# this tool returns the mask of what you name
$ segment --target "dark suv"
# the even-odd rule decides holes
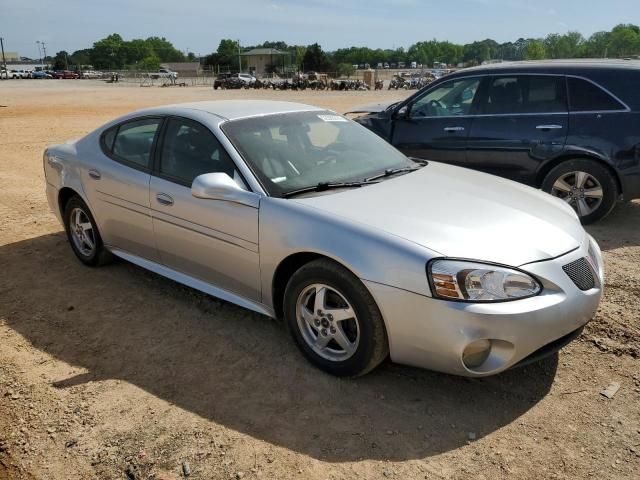
[[[390,142],[407,155],[464,166],[498,175],[539,188],[572,204],[584,224],[598,220],[610,212],[619,198],[628,200],[640,197],[640,61],[596,61],[556,61],[503,63],[465,69],[437,80],[402,102],[359,109],[348,113],[367,113],[356,120]]]

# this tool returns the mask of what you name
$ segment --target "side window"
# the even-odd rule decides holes
[[[127,122],[127,123],[120,125],[114,139],[111,152],[116,159],[145,168],[149,168],[150,164],[151,152],[154,140],[160,124],[161,119],[155,118],[151,118]],[[110,131],[103,138],[105,145],[108,140]]]
[[[116,126],[105,131],[102,136],[102,147],[106,154],[110,155],[112,152],[113,145],[115,137],[118,127]]]
[[[564,76],[536,76],[524,75],[522,76],[504,76],[494,77],[490,82],[482,111],[486,114],[529,114],[560,113],[567,112]]]
[[[170,118],[164,136],[164,141],[160,161],[159,170],[162,175],[168,177],[181,183],[190,186],[195,178],[202,174],[220,172],[227,174],[238,181],[234,163],[212,133],[204,126],[186,119]]]
[[[429,91],[423,96],[412,104],[410,114],[411,118],[430,117],[456,116],[469,114],[480,82],[480,78],[471,78],[448,81]]]
[[[613,111],[626,110],[626,107],[606,92],[596,85],[583,79],[570,77],[568,79],[570,110],[574,112],[605,111]]]

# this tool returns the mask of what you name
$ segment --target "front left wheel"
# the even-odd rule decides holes
[[[327,259],[321,259],[310,262],[299,269],[290,279],[285,291],[284,308],[285,319],[296,343],[305,356],[314,364],[329,373],[339,376],[358,376],[366,374],[382,362],[388,355],[388,341],[382,316],[373,298],[359,279],[345,268]]]

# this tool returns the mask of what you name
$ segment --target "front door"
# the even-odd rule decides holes
[[[545,162],[556,157],[563,151],[568,131],[568,111],[566,97],[566,84],[564,76],[540,75],[505,75],[491,77],[484,96],[480,99],[479,114],[474,120],[467,142],[467,163],[469,167],[528,184],[534,185],[539,167]]]
[[[252,206],[224,201],[195,198],[191,193],[191,185],[195,177],[204,173],[223,172],[235,179],[242,188],[246,188],[233,162],[213,134],[202,124],[181,117],[172,117],[167,120],[156,168],[150,182],[150,199],[156,242],[163,264],[172,269],[255,301],[259,301],[258,201]]]
[[[392,136],[392,144],[407,155],[425,159],[463,165],[466,159],[466,142],[472,123],[471,115],[480,82],[480,77],[472,77],[451,80],[429,89],[420,97],[409,105],[406,114],[398,116],[394,121]]]

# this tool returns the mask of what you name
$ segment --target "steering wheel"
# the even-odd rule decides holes
[[[438,100],[433,99],[429,102],[429,106],[433,108],[438,108],[446,110],[447,109],[445,105],[443,103]]]

